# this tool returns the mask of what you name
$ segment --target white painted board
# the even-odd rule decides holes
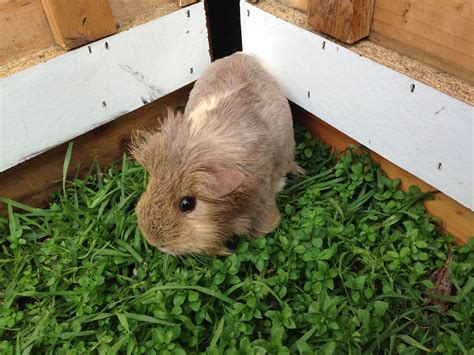
[[[0,84],[0,172],[7,169],[42,152],[140,107],[196,80],[210,63],[209,46],[203,1],[152,21],[72,51],[46,62],[1,79]]]
[[[474,211],[474,146],[473,141],[474,111],[473,107],[373,61],[357,54],[315,34],[284,21],[246,2],[241,0],[241,17],[243,50],[259,58],[267,69],[279,80],[289,99],[390,161],[430,184],[470,209]]]

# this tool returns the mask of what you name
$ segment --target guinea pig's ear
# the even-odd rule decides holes
[[[228,168],[213,168],[215,167],[198,172],[202,175],[198,178],[202,183],[203,193],[208,196],[212,198],[220,198],[225,196],[231,193],[237,189],[243,182],[245,178],[239,171],[234,169]]]
[[[155,136],[159,133],[155,133],[148,131],[135,131],[132,135],[131,144],[130,142],[129,149],[132,157],[142,165],[149,171],[152,167],[153,155],[153,146],[152,141],[160,138]]]

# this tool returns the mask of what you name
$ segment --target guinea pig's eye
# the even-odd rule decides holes
[[[193,197],[187,196],[183,198],[182,198],[180,202],[179,207],[180,211],[184,213],[193,211],[195,208],[196,203],[196,199]]]

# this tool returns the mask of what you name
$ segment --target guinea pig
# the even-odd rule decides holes
[[[275,79],[264,69],[254,57],[240,52],[212,63],[193,87],[184,114],[169,112],[158,132],[140,132],[132,142],[131,151],[133,156],[149,173],[148,185],[136,206],[136,213],[140,229],[148,242],[162,251],[174,255],[193,254],[228,254],[225,243],[237,235],[255,238],[269,233],[278,225],[280,216],[276,203],[276,195],[284,186],[286,173],[302,173],[301,169],[294,160],[295,145],[291,112],[288,102]]]

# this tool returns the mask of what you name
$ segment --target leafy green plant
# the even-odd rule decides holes
[[[104,172],[98,168],[85,178],[66,181],[48,208],[39,209],[1,198],[8,206],[8,216],[0,222],[0,353],[80,353],[173,354],[196,353],[221,354],[333,354],[390,353],[413,354],[429,352],[468,354],[474,352],[473,305],[474,241],[462,247],[455,246],[450,237],[440,232],[438,220],[426,214],[422,203],[429,195],[412,186],[407,193],[398,190],[399,180],[388,179],[363,149],[350,147],[340,155],[333,154],[329,148],[300,129],[297,133],[298,159],[307,172],[305,177],[290,177],[288,187],[278,196],[283,219],[273,234],[253,241],[239,241],[233,254],[227,257],[203,257],[177,258],[163,254],[147,245],[139,231],[133,208],[146,183],[146,174],[142,168],[124,156],[120,169],[114,165]],[[444,264],[450,249],[454,258],[449,266],[454,295],[442,296],[429,294],[434,282],[430,275]],[[446,313],[428,301],[434,297],[449,305]]]

